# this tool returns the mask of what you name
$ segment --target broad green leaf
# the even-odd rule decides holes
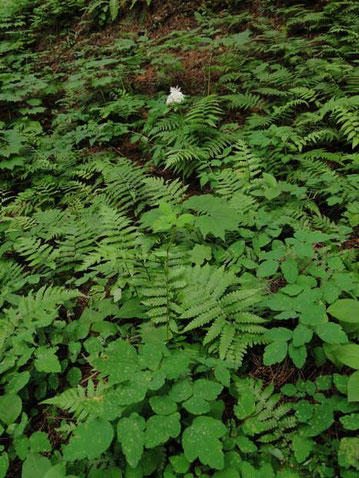
[[[220,438],[224,436],[227,430],[224,424],[220,421],[210,417],[196,417],[191,426],[187,427],[183,433],[182,438],[182,444],[186,458],[191,462],[199,458],[202,464],[207,465],[215,469],[222,469],[224,465],[224,457],[222,449],[222,445]]]
[[[107,421],[101,418],[97,418],[93,420],[91,419],[84,423],[80,423],[75,430],[72,437],[70,439],[69,444],[64,447],[64,459],[67,461],[73,461],[86,458],[90,459],[94,459],[100,456],[103,452],[107,450],[111,443],[114,435],[114,431],[112,425]]]
[[[325,345],[324,348],[326,354],[332,356],[336,360],[341,363],[351,368],[359,370],[359,344],[345,344],[343,345]]]
[[[314,444],[312,440],[304,438],[299,435],[295,435],[292,443],[295,457],[298,462],[299,463],[303,463],[308,457],[310,453],[313,449],[314,448]]]
[[[307,350],[305,346],[304,345],[302,346],[296,347],[291,343],[290,342],[288,352],[289,356],[292,360],[296,367],[300,369],[304,366],[307,356]]]
[[[279,264],[277,261],[269,260],[262,262],[259,266],[257,270],[257,276],[261,278],[264,277],[269,277],[276,273],[277,269],[278,271]]]
[[[0,455],[0,478],[5,478],[9,467],[9,461],[8,454],[5,452]]]
[[[295,407],[296,411],[296,416],[299,421],[303,423],[308,422],[309,422],[312,416],[314,411],[314,407],[312,404],[305,400],[300,400],[296,405]]]
[[[204,399],[208,401],[215,400],[222,390],[223,386],[216,382],[209,380],[204,379],[200,379],[193,382],[193,395]]]
[[[297,392],[297,389],[295,385],[293,384],[285,384],[282,388],[281,386],[281,391],[284,395],[289,396],[295,396]]]
[[[156,414],[161,415],[169,415],[176,411],[177,410],[177,406],[175,402],[166,395],[164,396],[157,396],[151,397],[149,401],[152,409]]]
[[[121,307],[117,313],[116,311],[116,317],[119,318],[139,318],[144,317],[144,309],[142,305],[140,303],[138,299],[132,299],[125,301],[125,302]]]
[[[215,378],[222,384],[227,387],[229,387],[230,383],[230,373],[228,369],[223,365],[222,364],[218,364],[215,369],[214,372]]]
[[[351,299],[340,299],[335,302],[328,308],[327,312],[334,317],[343,322],[350,323],[359,323],[359,301]]]
[[[17,419],[21,412],[22,408],[22,402],[19,396],[15,394],[4,394],[0,399],[0,421],[4,423],[5,425],[9,425],[13,423]]]
[[[58,358],[56,354],[57,347],[39,347],[35,352],[36,358],[34,362],[35,367],[39,372],[52,373],[57,373],[61,372],[61,366]]]
[[[113,383],[120,383],[125,381],[131,379],[138,368],[137,362],[138,358],[135,349],[128,342],[121,340],[116,341],[111,343],[98,358],[94,358],[92,362],[93,366],[104,375],[109,376],[110,382]]]
[[[320,325],[316,328],[317,335],[325,342],[332,344],[339,344],[348,342],[347,336],[340,325],[332,322],[328,322]]]
[[[184,402],[183,401],[183,406],[189,413],[197,415],[201,415],[205,414],[210,411],[210,406],[208,402],[203,398],[195,396],[193,396]]]
[[[175,471],[176,472],[182,474],[186,473],[190,467],[190,463],[184,455],[185,454],[181,454],[179,455],[171,456],[169,459]]]
[[[352,373],[349,378],[347,384],[347,394],[348,402],[359,402],[359,371]]]
[[[236,443],[239,449],[244,453],[252,453],[256,452],[258,448],[257,447],[249,438],[243,435],[241,435],[236,438]]]
[[[265,337],[272,341],[287,341],[291,339],[292,337],[293,332],[289,329],[287,329],[283,327],[274,327],[265,332]]]
[[[192,250],[191,256],[191,260],[194,264],[201,265],[206,261],[210,260],[212,256],[212,252],[211,247],[207,246],[204,245],[196,244]]]
[[[136,468],[143,454],[145,421],[144,418],[135,413],[134,413],[129,417],[120,419],[117,426],[117,434],[119,442],[121,443],[122,449],[127,461],[131,467]]]
[[[216,197],[212,195],[206,194],[204,195],[194,196],[183,203],[184,207],[207,214],[201,215],[197,218],[196,225],[201,232],[204,238],[210,233],[216,237],[218,237],[224,240],[226,231],[234,230],[237,228],[240,218],[236,210],[231,207],[225,199]]]
[[[281,269],[283,273],[285,279],[288,283],[289,284],[293,284],[295,283],[298,276],[298,269],[296,261],[290,258],[289,258],[282,262],[281,265]]]
[[[347,415],[340,417],[340,421],[345,429],[350,430],[358,430],[359,428],[359,414],[357,413],[352,413],[354,414]]]
[[[161,416],[157,415],[153,416],[148,419],[146,424],[145,439],[145,444],[146,448],[152,448],[165,443],[171,438],[176,438],[179,434],[181,430],[180,419],[180,414],[176,412],[170,415],[165,416]]]
[[[310,419],[307,426],[303,430],[303,435],[306,437],[313,437],[317,436],[329,428],[333,424],[334,420],[333,411],[329,407],[325,407],[321,405],[314,405],[313,408],[313,414]]]
[[[288,350],[288,346],[287,342],[283,341],[276,341],[266,346],[264,352],[263,361],[264,365],[269,366],[281,362],[285,359]]]
[[[192,395],[193,391],[193,387],[191,383],[188,379],[184,379],[174,384],[171,389],[169,393],[170,398],[174,401],[177,402],[182,402],[186,400]]]
[[[37,454],[30,453],[27,457],[23,464],[21,478],[25,478],[44,477],[51,468],[51,463],[49,459]]]
[[[53,466],[49,469],[44,477],[45,478],[71,478],[71,476],[68,476],[66,473],[66,467],[65,465],[60,463]]]
[[[52,449],[51,445],[46,433],[45,432],[37,431],[39,432],[34,432],[29,439],[31,451],[35,453],[50,452]]]
[[[318,305],[312,303],[310,304],[306,304],[301,307],[300,324],[308,326],[317,326],[322,324],[326,322],[325,310],[324,306]],[[299,301],[302,299],[298,296]]]
[[[304,345],[310,342],[313,336],[313,331],[309,328],[301,324],[298,324],[293,333],[293,339],[292,341],[294,346],[297,347]]]
[[[245,419],[252,414],[255,410],[255,398],[253,394],[252,394],[250,390],[245,390],[240,393],[238,400],[237,405],[234,406],[234,412],[237,418],[241,420]]]

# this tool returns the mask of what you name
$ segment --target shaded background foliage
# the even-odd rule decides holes
[[[359,188],[358,3],[346,1],[306,2],[193,2],[49,0],[32,2],[4,1],[0,7],[0,356],[0,477],[100,477],[187,476],[296,478],[302,476],[355,478],[359,469],[359,423],[358,264]],[[165,102],[170,85],[182,87],[186,101],[168,107]]]

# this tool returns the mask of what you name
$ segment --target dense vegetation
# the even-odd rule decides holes
[[[341,0],[303,3],[269,0],[256,1],[58,0],[1,0],[0,15],[0,476],[30,478],[119,478],[212,476],[216,478],[354,478],[359,476],[359,289],[357,254],[359,243],[359,2]],[[170,88],[178,85],[185,95],[184,101],[165,104]]]

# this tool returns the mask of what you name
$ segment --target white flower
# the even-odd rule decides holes
[[[185,99],[185,95],[181,92],[181,90],[178,86],[176,87],[171,87],[170,89],[170,93],[166,100],[166,104],[169,105],[177,103],[181,103]]]

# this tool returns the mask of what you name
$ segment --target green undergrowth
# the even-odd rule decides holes
[[[359,3],[351,1],[296,2],[177,2],[92,0],[3,1],[0,11],[0,477],[119,478],[212,476],[216,478],[356,478],[359,472],[359,279],[357,259],[359,216]],[[167,106],[169,87],[181,86],[185,101]]]

